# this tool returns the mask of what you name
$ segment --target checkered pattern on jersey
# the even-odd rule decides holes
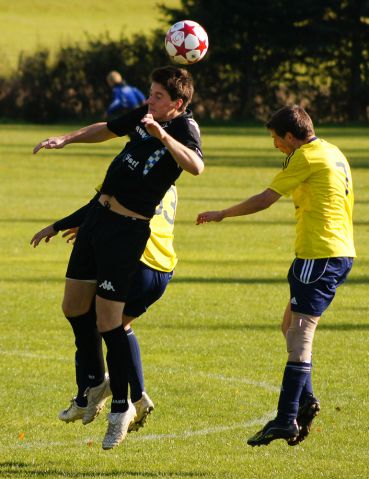
[[[143,174],[144,176],[148,174],[149,172],[155,165],[163,156],[167,150],[165,147],[164,147],[155,151],[147,160],[144,167]]]

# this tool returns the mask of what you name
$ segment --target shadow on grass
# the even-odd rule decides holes
[[[209,278],[203,277],[178,277],[174,276],[171,282],[182,283],[206,283],[213,284],[211,283],[220,284],[274,284],[287,283],[287,279],[283,276],[284,277],[276,277],[272,278],[262,277],[251,278],[241,277],[224,278],[218,277],[213,277]],[[369,284],[369,276],[364,276],[362,277],[349,278],[346,282],[346,284]]]
[[[323,330],[344,331],[369,330],[369,322],[367,323],[342,323],[334,324],[336,323],[331,323],[327,321],[328,322],[321,322],[318,327],[318,331]]]
[[[131,477],[178,477],[182,478],[201,477],[206,477],[206,474],[202,472],[150,472],[140,471],[116,470],[108,472],[96,471],[89,471],[83,472],[60,470],[54,468],[45,470],[45,466],[39,469],[35,468],[35,464],[20,462],[8,462],[0,463],[0,475],[7,474],[7,477],[26,477],[37,477],[52,478],[56,477],[79,478],[92,478],[96,477],[101,478],[118,477],[122,478]]]
[[[271,278],[263,277],[252,278],[240,277],[234,277],[230,278],[224,277],[179,277],[174,276],[170,283],[201,284],[279,284],[287,284],[287,280],[284,276]],[[43,283],[47,282],[54,283],[65,283],[65,277],[56,278],[43,276],[42,278],[34,277],[36,278],[28,277],[10,277],[12,278],[2,277],[1,282],[18,283],[16,282],[37,283]],[[363,276],[365,277],[349,278],[345,284],[369,284],[369,276]]]
[[[274,331],[280,334],[280,321],[279,316],[283,315],[281,310],[276,315],[276,321],[271,323],[234,323],[226,322],[219,324],[206,324],[208,325],[189,323],[185,323],[186,330],[202,331],[205,333],[207,331]],[[324,322],[323,318],[318,327],[318,331],[365,331],[369,330],[369,323],[336,323]],[[183,329],[184,323],[176,324],[172,322],[165,323],[161,322],[160,325],[160,329],[172,330],[179,330]],[[146,329],[157,329],[158,326],[153,324],[146,324]]]

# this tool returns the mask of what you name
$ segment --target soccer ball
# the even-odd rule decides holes
[[[165,48],[172,62],[179,64],[191,64],[200,61],[205,55],[209,47],[207,32],[197,23],[190,20],[185,20],[175,23],[168,31],[165,38]]]

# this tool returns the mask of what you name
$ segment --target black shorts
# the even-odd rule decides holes
[[[109,300],[126,302],[130,283],[139,264],[139,260],[144,250],[150,234],[149,221],[127,217],[113,212],[99,203],[95,203],[89,210],[84,221],[79,230],[70,258],[67,270],[66,277],[71,279],[96,281],[96,295]]]
[[[334,258],[312,259],[304,259],[296,258],[291,265],[288,275],[288,279],[290,287],[290,294],[291,310],[298,313],[302,313],[314,316],[321,316],[331,303],[336,293],[336,288],[340,286],[346,279],[353,265],[353,258],[343,257],[332,257]]]
[[[134,317],[136,318],[147,311],[148,308],[162,296],[168,283],[173,276],[173,272],[162,272],[151,268],[144,263],[140,262],[132,280],[126,303],[123,311],[125,315]]]

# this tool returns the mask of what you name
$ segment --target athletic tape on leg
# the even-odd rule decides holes
[[[303,362],[310,363],[312,351],[312,345],[315,331],[318,322],[317,318],[297,313],[295,317],[293,317],[289,328],[286,335],[286,339],[288,356],[288,361],[295,362]]]

